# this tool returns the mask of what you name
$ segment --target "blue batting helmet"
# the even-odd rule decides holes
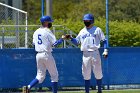
[[[40,19],[41,23],[46,22],[53,22],[53,21],[50,16],[42,16]]]
[[[90,20],[94,21],[94,16],[91,14],[85,14],[83,18],[83,20]]]

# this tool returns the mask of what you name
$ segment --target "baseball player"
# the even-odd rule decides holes
[[[98,92],[96,93],[102,93],[101,87],[103,74],[102,73],[101,61],[100,54],[98,50],[100,47],[100,42],[102,41],[104,44],[104,49],[103,56],[106,58],[108,54],[107,45],[107,40],[105,38],[104,34],[100,28],[93,25],[94,23],[94,16],[91,14],[85,14],[83,18],[83,23],[84,21],[85,26],[79,33],[77,37],[75,38],[70,37],[72,42],[76,45],[79,45],[77,44],[81,43],[81,51],[83,51],[83,56],[82,60],[83,58],[82,67],[82,74],[84,78],[85,82],[85,93],[89,93],[90,82],[91,76],[91,74],[92,70],[96,79],[98,88]],[[67,35],[66,38],[70,36],[68,35]]]
[[[52,26],[52,23],[53,21],[50,16],[44,16],[40,18],[41,24],[42,22],[42,27],[38,28],[34,33],[33,36],[33,43],[35,46],[35,51],[37,52],[36,56],[37,66],[37,75],[35,79],[33,79],[27,87],[27,93],[29,93],[29,90],[34,86],[39,83],[42,83],[44,80],[46,75],[46,71],[47,69],[51,77],[52,87],[52,89],[53,93],[57,93],[57,88],[58,76],[58,72],[56,66],[55,61],[53,57],[51,51],[52,53],[52,46],[55,46],[62,43],[63,41],[63,39],[62,38],[56,41],[56,39],[54,35],[49,28],[53,27]]]

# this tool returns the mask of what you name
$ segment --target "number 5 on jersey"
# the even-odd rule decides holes
[[[41,45],[42,43],[41,34],[38,34],[38,44]]]

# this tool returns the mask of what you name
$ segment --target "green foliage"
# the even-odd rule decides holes
[[[103,16],[101,17],[105,16],[105,4],[103,3],[106,3],[102,0],[103,1],[99,0],[66,0],[68,1],[64,0],[54,0],[53,3],[53,17],[55,18],[59,18],[57,19],[61,18],[66,20],[67,19],[71,19],[75,21],[76,20],[81,20],[82,16],[86,13],[94,13],[94,14],[96,17],[101,16]],[[60,1],[62,2],[59,2]]]
[[[138,22],[140,22],[140,15],[139,17],[140,13],[139,10],[140,12],[140,0],[108,0],[110,1],[109,4],[109,12],[110,20],[121,20],[119,21],[124,20],[128,21],[132,20]]]
[[[136,46],[140,46],[140,35],[139,30],[140,32],[140,26],[139,26],[140,24],[132,22],[132,21],[127,22],[125,21],[120,22],[116,21],[112,21],[111,23],[110,21],[110,45],[113,46],[132,46],[130,47]]]
[[[73,31],[74,32],[78,34],[79,30],[81,30],[84,25],[83,25],[82,21],[74,21],[71,19],[64,20],[60,19],[56,19],[55,21],[54,19],[54,24],[61,24],[66,27]]]
[[[53,0],[52,9],[53,18],[57,19],[61,19],[59,18],[66,20],[66,19],[81,20],[81,17],[86,13],[93,13],[95,16],[95,18],[101,17],[105,18],[106,8],[106,1],[104,0]],[[120,20],[118,21],[124,20],[128,21],[132,20],[133,21],[140,22],[140,0],[109,0],[109,17],[111,21],[114,20]],[[33,23],[39,22],[39,18],[41,17],[41,0],[23,0],[23,10],[27,11],[28,13],[28,20],[35,22]],[[46,8],[45,11],[46,13]]]
[[[27,11],[28,13],[28,20],[31,21],[33,22],[31,23],[37,23],[39,20],[41,16],[41,0],[23,0],[23,10]]]
[[[140,27],[140,0],[109,0],[109,35],[109,42],[110,46],[140,46],[140,33],[139,35]],[[90,13],[94,14],[95,18],[95,25],[98,26],[106,33],[106,19],[105,21],[106,5],[105,0],[53,0],[53,16],[54,22],[53,24],[65,26],[73,31],[78,34],[80,30],[84,27],[84,25],[82,21],[82,18],[85,13]],[[41,0],[36,0],[38,1],[32,0],[23,0],[23,10],[27,11],[28,13],[28,24],[40,24],[40,22],[39,20],[41,16]],[[29,29],[33,29],[35,28],[31,28]]]
[[[130,47],[136,46],[140,46],[140,35],[139,30],[140,32],[140,27],[138,23],[130,21],[129,22],[125,21],[120,21],[122,22],[116,21],[110,21],[109,24],[109,42],[110,46],[132,46]],[[74,21],[70,19],[66,20],[58,19],[57,21],[57,18],[54,22],[54,24],[59,24],[59,23],[69,28],[77,34],[79,33],[79,32],[84,26],[83,22],[81,20],[77,21]],[[106,35],[106,20],[103,18],[98,18],[98,20],[95,20],[95,26],[97,26],[101,28]]]

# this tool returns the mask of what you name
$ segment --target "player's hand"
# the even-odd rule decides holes
[[[71,39],[72,38],[71,35],[67,34],[66,35],[62,35],[62,37],[60,38],[65,39]]]
[[[103,58],[107,58],[108,56],[108,50],[106,49],[104,49],[104,51],[102,55],[105,57]]]
[[[65,39],[65,35],[62,35],[61,38],[64,39]]]

